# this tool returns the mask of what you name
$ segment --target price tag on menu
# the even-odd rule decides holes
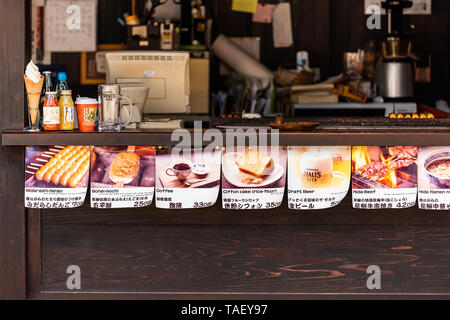
[[[48,209],[74,208],[81,206],[84,202],[87,191],[89,179],[90,153],[89,147],[81,146],[27,146],[25,154],[25,207],[29,208]]]
[[[353,207],[359,209],[400,209],[413,207],[415,205],[417,196],[417,190],[418,189],[414,188],[406,189],[393,189],[389,190],[379,189],[374,190],[372,189],[362,190],[358,189],[358,190],[353,189],[352,193],[353,197]]]
[[[352,189],[353,207],[359,209],[396,209],[409,208],[415,205],[417,197],[417,163],[418,148],[413,146],[396,146],[390,147],[368,146],[358,146],[352,148]]]
[[[156,208],[176,209],[203,208],[213,206],[216,202],[218,197],[220,185],[220,173],[221,151],[218,149],[207,151],[200,149],[177,150],[167,147],[163,147],[158,150],[156,161],[156,170],[157,174],[156,189]]]
[[[341,147],[289,147],[288,152],[288,205],[290,209],[301,210],[310,210],[331,208],[339,204],[346,196],[349,188],[351,171],[351,154],[350,147],[343,146]]]
[[[87,188],[61,189],[63,188],[25,188],[25,205],[27,208],[46,209],[54,209],[73,208],[80,207],[84,202],[86,194]]]
[[[423,147],[419,149],[418,162],[418,204],[420,209],[431,210],[450,210],[450,147]]]
[[[100,209],[119,208],[133,208],[149,206],[153,200],[155,176],[155,148],[151,146],[132,146],[124,147],[94,146],[92,152],[91,181],[91,207]]]
[[[270,209],[279,207],[283,201],[286,177],[286,149],[282,147],[251,147],[245,148],[236,147],[224,149],[222,159],[222,205],[224,209],[242,210],[263,209]]]

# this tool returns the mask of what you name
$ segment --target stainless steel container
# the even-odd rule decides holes
[[[376,69],[375,80],[377,85],[378,95],[387,98],[406,98],[414,96],[414,88],[413,65],[410,61],[399,62],[393,61],[380,61],[377,65]]]

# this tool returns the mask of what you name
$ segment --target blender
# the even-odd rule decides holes
[[[382,56],[376,67],[375,74],[375,81],[377,86],[378,94],[388,100],[410,100],[414,95],[414,59],[416,59],[413,53],[412,37],[402,32],[403,18],[403,10],[412,7],[413,1],[395,0],[387,0],[382,3],[382,8],[386,10],[387,26],[387,34],[381,45],[382,49]]]

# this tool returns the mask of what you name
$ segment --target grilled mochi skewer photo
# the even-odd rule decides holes
[[[88,173],[90,164],[89,160],[90,154],[89,148],[84,146],[70,146],[65,148],[58,153],[36,172],[35,176],[38,181],[44,181],[48,183],[51,183],[65,187],[75,188],[80,183],[84,176]]]
[[[140,166],[140,156],[134,153],[135,147],[130,145],[125,152],[118,153],[112,162],[110,168],[109,174],[110,178],[115,184],[115,188],[123,188],[124,185],[132,182],[137,176],[139,172]]]

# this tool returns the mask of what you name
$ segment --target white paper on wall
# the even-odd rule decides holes
[[[412,0],[414,5],[410,8],[404,10],[404,14],[411,15],[424,15],[431,14],[432,12],[432,0]],[[381,2],[384,0],[364,0],[364,11],[367,15],[368,11],[368,7],[374,5],[378,6],[381,10],[381,14],[385,14],[385,10],[381,8]]]
[[[47,0],[45,10],[44,46],[46,51],[57,52],[68,52],[97,51],[97,0]]]
[[[290,3],[281,3],[275,6],[273,10],[273,16],[272,18],[274,47],[277,48],[284,47],[288,47],[292,46],[293,42],[292,25]]]

